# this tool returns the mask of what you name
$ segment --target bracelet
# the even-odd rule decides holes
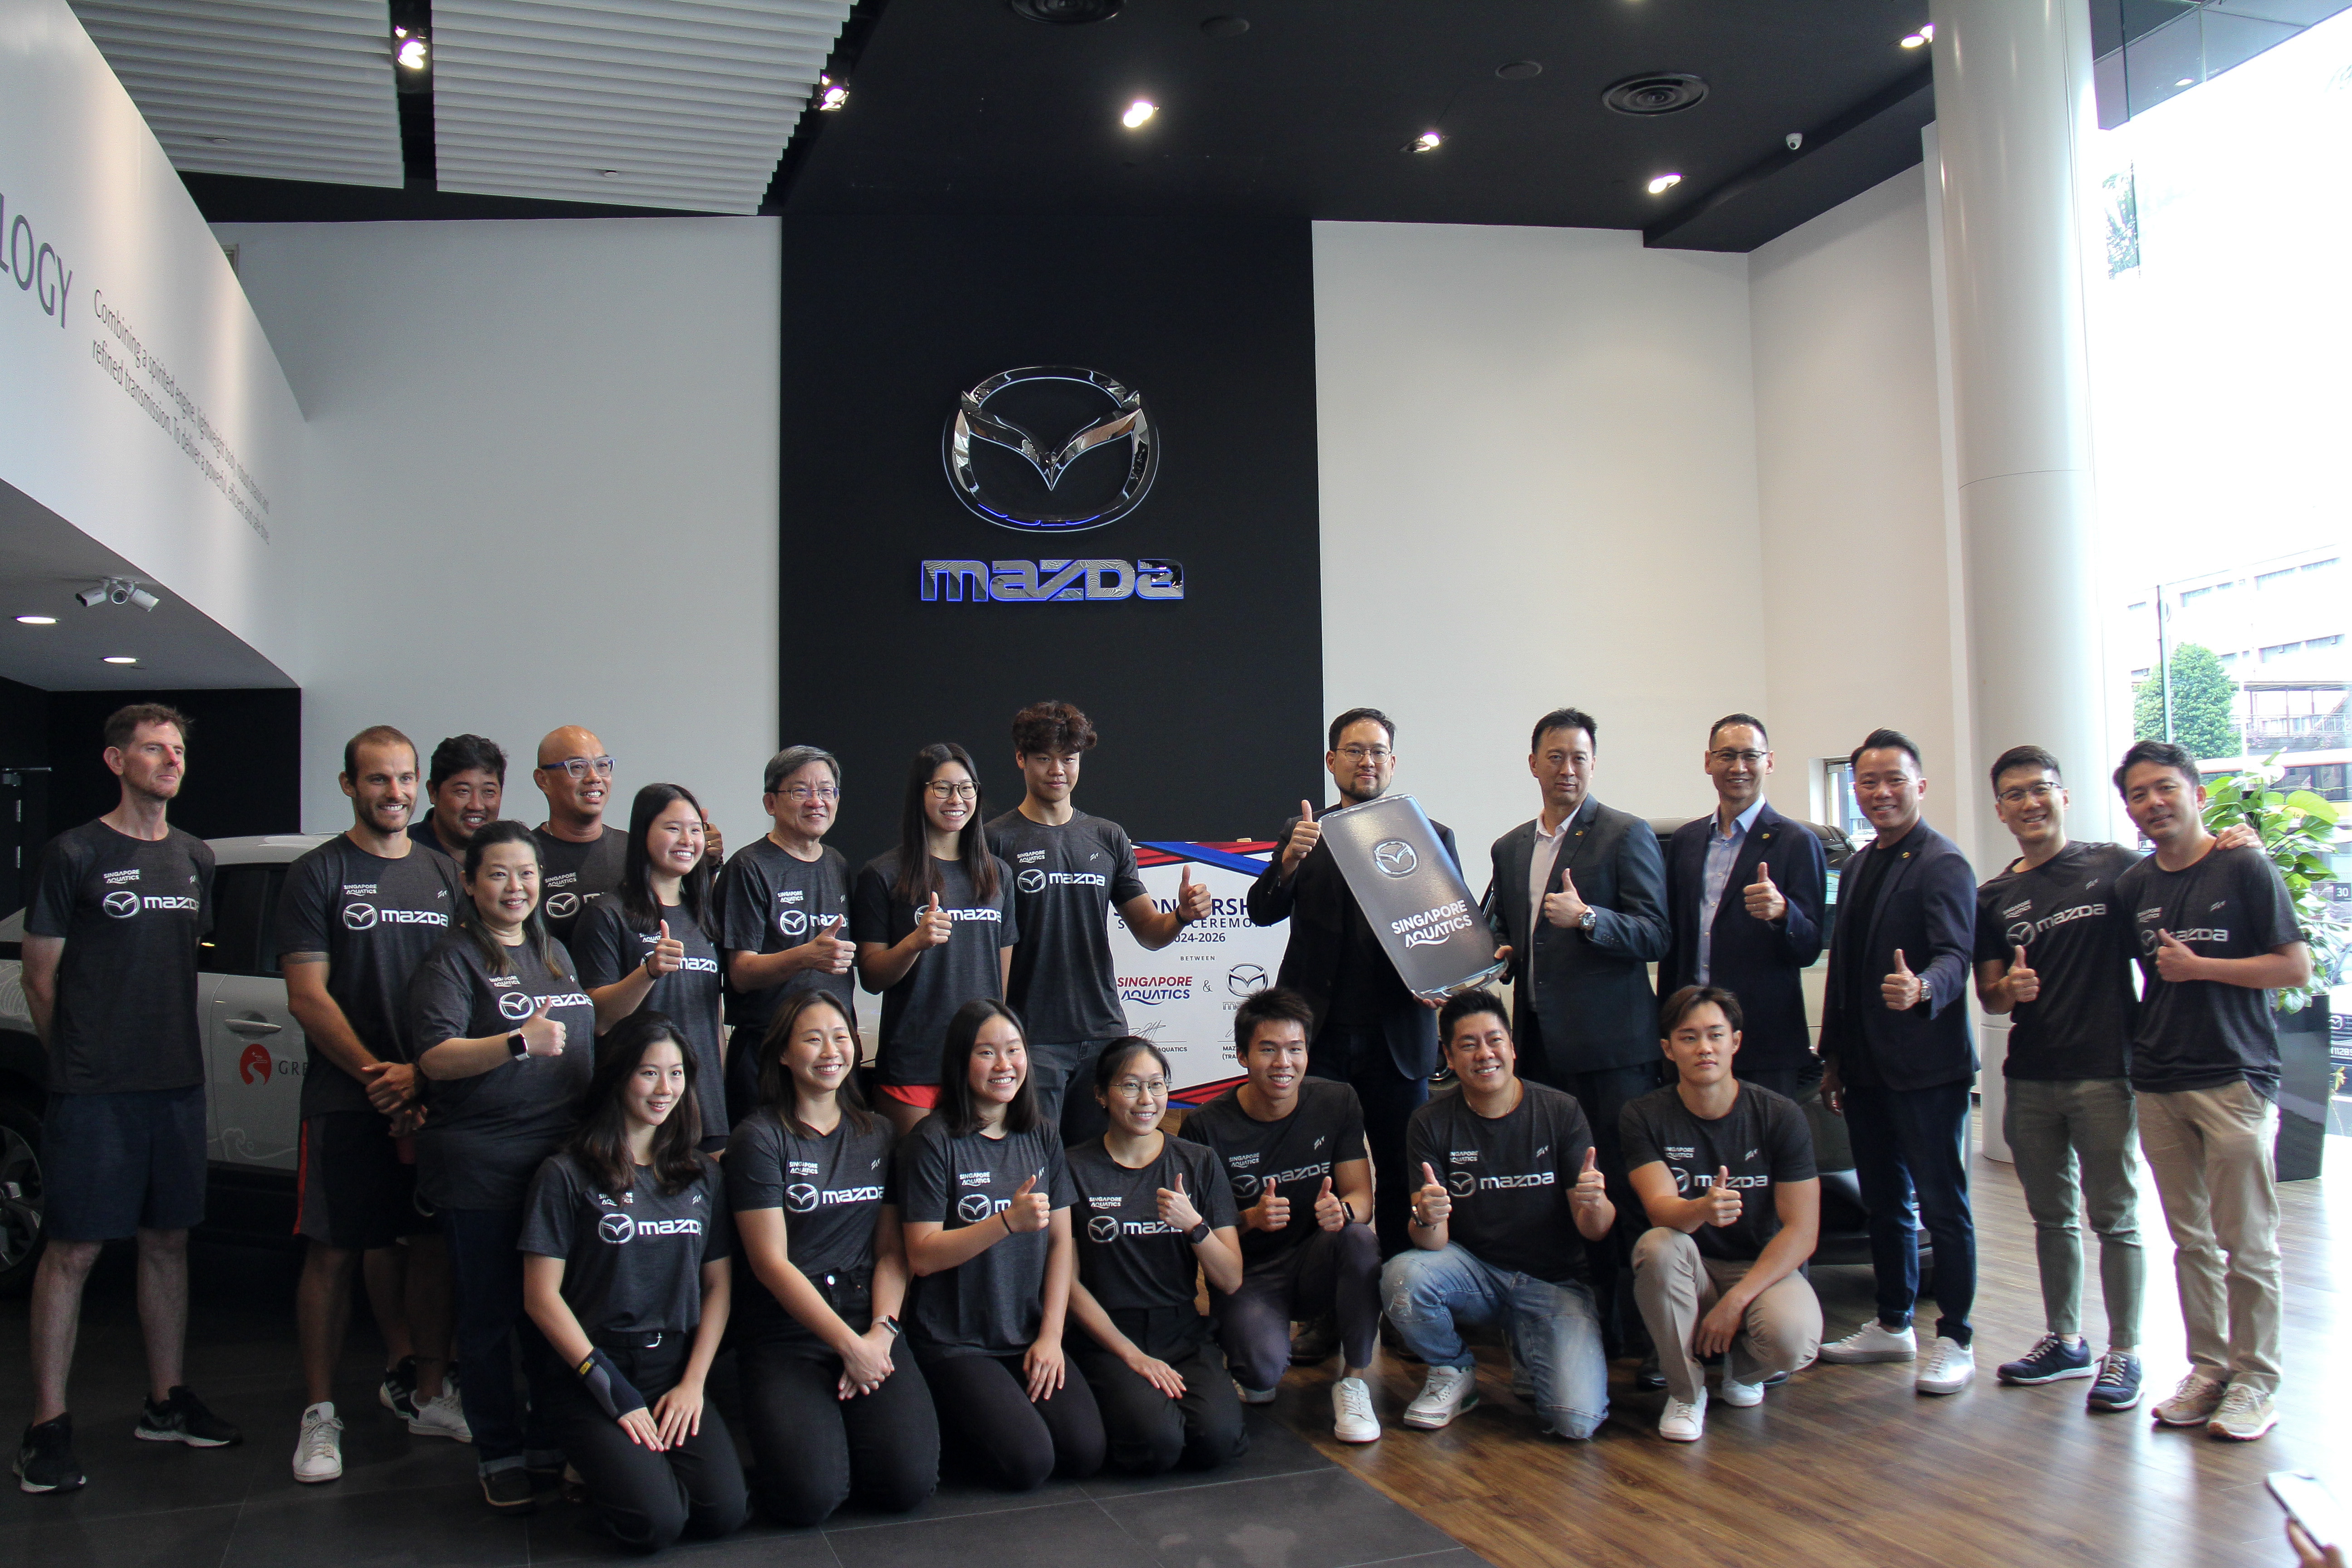
[[[1009,1222],[1009,1210],[998,1210],[998,1216],[1003,1223],[1005,1233],[1010,1237],[1015,1234]]]

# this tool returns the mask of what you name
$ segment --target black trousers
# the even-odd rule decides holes
[[[1013,1492],[1034,1489],[1052,1476],[1082,1479],[1097,1472],[1105,1460],[1106,1439],[1099,1410],[1087,1382],[1076,1366],[1066,1366],[1064,1386],[1044,1400],[1030,1401],[1022,1356],[963,1355],[930,1362],[924,1367],[944,1432],[951,1427],[998,1484]]]
[[[821,1345],[771,1339],[736,1346],[744,1421],[756,1468],[758,1496],[764,1512],[779,1522],[801,1527],[819,1524],[853,1496],[869,1506],[893,1512],[906,1512],[926,1502],[937,1486],[940,1433],[929,1384],[904,1344],[893,1351],[893,1371],[874,1392],[844,1401],[835,1393],[843,1363]]]
[[[564,1454],[543,1413],[549,1392],[569,1377],[522,1306],[522,1257],[517,1248],[525,1215],[516,1210],[443,1210],[439,1215],[450,1262],[455,1297],[455,1350],[467,1373],[458,1388],[482,1472],[524,1465],[560,1466]],[[519,1361],[528,1397],[518,1392],[515,1370]]]
[[[733,1443],[716,1405],[706,1401],[698,1433],[685,1436],[677,1447],[658,1452],[642,1447],[593,1400],[575,1375],[554,1378],[549,1392],[549,1418],[602,1523],[621,1543],[647,1552],[663,1550],[688,1531],[709,1538],[728,1534],[744,1524],[749,1507],[743,1471]],[[668,1335],[654,1349],[606,1348],[606,1353],[651,1406],[677,1382],[690,1353],[691,1332]]]
[[[1186,1307],[1154,1310],[1112,1310],[1114,1324],[1144,1353],[1169,1363],[1184,1382],[1184,1394],[1172,1399],[1078,1328],[1069,1331],[1068,1349],[1096,1396],[1107,1438],[1109,1463],[1122,1471],[1148,1476],[1164,1473],[1181,1463],[1192,1469],[1212,1470],[1245,1452],[1248,1440],[1240,1401],[1208,1320]]]
[[[1108,1126],[1108,1115],[1095,1097],[1096,1063],[1108,1039],[1060,1044],[1038,1042],[1028,1045],[1032,1083],[1043,1122],[1059,1127],[1065,1147],[1076,1147],[1103,1133]]]
[[[1428,1100],[1428,1081],[1399,1074],[1385,1037],[1378,1030],[1330,1025],[1316,1038],[1310,1048],[1309,1073],[1348,1083],[1355,1089],[1360,1101],[1375,1182],[1374,1225],[1382,1260],[1409,1247],[1410,1194],[1416,1185],[1406,1162],[1407,1131],[1412,1114]]]
[[[1802,1068],[1745,1069],[1735,1058],[1734,1075],[1740,1081],[1752,1083],[1801,1103],[1810,1096],[1822,1080],[1822,1069],[1818,1059]]]
[[[1356,1223],[1333,1233],[1317,1229],[1297,1246],[1245,1263],[1240,1289],[1229,1296],[1211,1289],[1211,1306],[1223,1353],[1233,1376],[1253,1391],[1275,1388],[1290,1365],[1290,1322],[1336,1315],[1347,1366],[1370,1366],[1381,1316],[1380,1278],[1381,1260],[1378,1241],[1369,1227]]]

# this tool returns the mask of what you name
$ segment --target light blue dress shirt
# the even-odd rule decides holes
[[[1712,931],[1720,901],[1747,834],[1766,802],[1760,795],[1752,805],[1735,818],[1728,832],[1725,831],[1718,816],[1711,815],[1703,872],[1696,973],[1698,984],[1709,984]]]

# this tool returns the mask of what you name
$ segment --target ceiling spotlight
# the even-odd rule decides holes
[[[2175,84],[2176,88],[2187,88],[2194,85],[2194,79],[2185,78],[2178,80]]]
[[[1684,176],[1678,173],[1666,173],[1653,178],[1647,183],[1647,191],[1654,195],[1661,195],[1678,184]]]
[[[1121,116],[1122,124],[1131,130],[1139,128],[1153,118],[1157,111],[1157,106],[1149,100],[1138,99],[1129,105]]]
[[[120,666],[136,665],[139,661],[135,656],[105,656],[101,661],[110,665]]]
[[[396,30],[395,36],[402,38],[395,51],[395,60],[400,67],[412,71],[423,71],[429,63],[428,45],[423,35],[406,34],[404,30]]]
[[[1932,22],[1925,25],[1916,33],[1904,37],[1900,41],[1901,47],[1906,49],[1914,49],[1924,46],[1931,42],[1934,37],[1934,29]]]
[[[22,615],[14,618],[20,624],[30,626],[49,626],[57,624],[56,617],[39,615]]]
[[[1434,151],[1442,145],[1444,139],[1441,132],[1433,129],[1423,132],[1412,142],[1407,144],[1406,151],[1418,153],[1423,153]]]
[[[836,81],[828,75],[821,75],[818,80],[819,97],[815,106],[819,111],[836,111],[845,107],[850,93],[846,84]]]

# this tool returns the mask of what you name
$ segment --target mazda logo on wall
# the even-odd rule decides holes
[[[967,509],[993,524],[1028,531],[1068,532],[1097,528],[1124,516],[1145,500],[1157,471],[1160,439],[1139,394],[1098,371],[1066,366],[1032,366],[998,373],[961,394],[943,435],[943,459],[952,489]]]

